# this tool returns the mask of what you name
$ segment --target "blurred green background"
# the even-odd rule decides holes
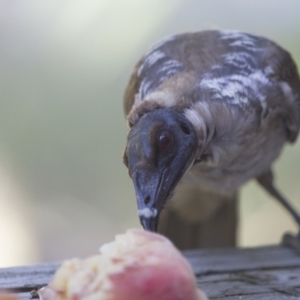
[[[249,1],[229,0],[38,0],[0,0],[0,212],[0,266],[56,261],[76,256],[87,256],[96,252],[100,244],[112,240],[115,234],[120,233],[131,227],[139,227],[133,187],[121,158],[126,139],[127,129],[123,113],[122,96],[134,63],[155,41],[167,35],[180,32],[217,28],[237,29],[268,37],[276,41],[290,51],[300,67],[300,0],[253,0]],[[279,242],[282,232],[297,229],[289,216],[252,181],[242,191],[240,236],[240,245],[247,246]],[[300,142],[295,146],[286,148],[276,168],[278,185],[287,197],[300,209]]]

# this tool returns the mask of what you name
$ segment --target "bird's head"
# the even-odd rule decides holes
[[[148,230],[153,231],[157,231],[158,219],[161,211],[167,200],[181,178],[191,167],[194,163],[197,143],[196,133],[190,121],[182,114],[170,109],[162,108],[147,113],[141,117],[137,123],[133,126],[128,135],[127,145],[124,155],[124,162],[134,183],[140,220],[143,227]]]

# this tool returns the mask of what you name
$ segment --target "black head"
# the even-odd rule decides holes
[[[129,169],[129,173],[134,183],[140,219],[143,226],[146,230],[156,231],[160,212],[169,197],[179,181],[185,173],[193,164],[196,150],[197,140],[194,128],[188,119],[182,114],[170,109],[162,108],[148,113],[141,117],[137,124],[132,128],[128,135],[127,146],[124,155],[124,162]]]

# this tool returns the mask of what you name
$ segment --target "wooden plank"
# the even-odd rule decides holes
[[[43,264],[27,266],[7,268],[0,269],[0,289],[9,289],[20,292],[24,291],[28,291],[44,286],[49,283],[55,271],[58,267],[60,263],[53,263],[51,264]]]
[[[273,295],[274,299],[283,299],[288,296],[291,299],[300,299],[300,268],[291,268],[291,269],[264,271],[259,270],[247,272],[238,272],[214,275],[205,275],[197,278],[197,286],[204,290],[210,299],[231,299],[231,297],[245,297],[256,296],[256,299],[265,299],[265,295]]]
[[[300,256],[296,254],[293,250],[282,246],[270,246],[266,247],[243,249],[235,249],[231,248],[225,249],[185,251],[184,254],[191,263],[197,277],[197,285],[206,292],[210,299],[232,300],[246,300],[263,299],[267,300],[290,299],[288,300],[300,299]],[[13,290],[23,300],[31,299],[30,291],[35,290],[47,284],[51,279],[55,271],[58,267],[59,263],[28,266],[0,269],[0,288]]]
[[[213,299],[222,300],[299,300],[300,298],[298,297],[289,296],[285,296],[281,294],[277,294],[271,293],[273,294],[258,294],[242,296],[236,296],[224,297],[210,298],[210,300],[215,300]]]
[[[300,267],[300,256],[293,250],[287,247],[281,246],[267,246],[265,247],[240,249],[236,248],[205,250],[195,250],[182,252],[191,264],[196,275],[202,275],[206,274],[228,272],[260,269],[277,268]]]

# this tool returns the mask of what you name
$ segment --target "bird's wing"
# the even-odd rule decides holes
[[[180,34],[171,36],[161,40],[147,51],[143,57],[139,60],[134,69],[131,76],[124,95],[124,107],[125,113],[127,116],[133,105],[140,101],[144,100],[147,96],[161,87],[163,83],[169,79],[174,77],[179,74],[183,77],[188,73],[188,78],[191,82],[191,78],[197,81],[205,74],[209,71],[214,62],[218,60],[220,53],[225,51],[222,47],[222,43],[218,38],[218,31],[200,31],[202,32]],[[211,51],[216,48],[220,50],[215,52]],[[176,86],[177,84],[172,85]]]
[[[140,84],[140,80],[138,76],[137,77],[137,73],[141,63],[141,61],[139,61],[136,65],[130,77],[129,82],[126,88],[124,95],[124,111],[126,116],[128,115],[133,105],[135,100],[135,96],[138,92]]]
[[[266,56],[265,60],[266,68],[269,72],[268,77],[273,81],[277,83],[280,88],[282,95],[274,95],[274,97],[269,99],[268,104],[270,108],[276,109],[276,105],[282,109],[281,115],[285,124],[287,133],[287,138],[289,142],[294,142],[296,139],[299,132],[300,120],[300,82],[297,68],[289,53],[273,43],[265,54]],[[279,101],[273,101],[276,97]]]
[[[206,101],[222,101],[230,105],[241,106],[246,112],[251,105],[261,115],[257,116],[260,120],[275,111],[277,116],[282,118],[286,128],[288,141],[294,142],[298,134],[300,121],[300,83],[296,66],[289,53],[273,42],[265,38],[233,31],[204,31],[200,32],[175,35],[163,40],[150,49],[141,59],[135,67],[126,90],[124,100],[124,108],[127,116],[134,104],[141,103],[148,95],[162,87],[166,81],[175,81],[176,75],[184,76],[193,83],[184,85],[190,93],[187,98],[191,98],[198,94],[198,99],[193,99],[192,102],[203,101],[203,97],[207,97]],[[177,81],[172,87],[178,87]],[[178,94],[177,90],[174,94]]]

